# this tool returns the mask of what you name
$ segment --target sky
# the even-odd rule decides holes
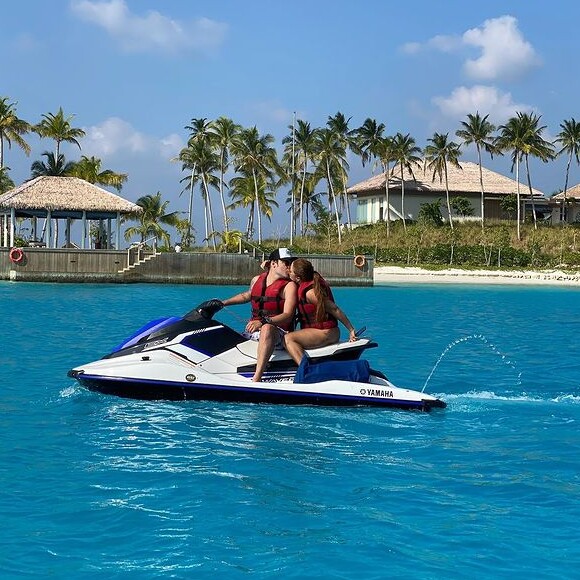
[[[480,112],[498,126],[519,111],[540,114],[546,140],[555,138],[564,119],[580,118],[579,83],[576,40],[580,8],[578,3],[496,0],[478,2],[417,0],[413,2],[332,0],[277,2],[261,0],[164,0],[20,0],[2,6],[0,95],[15,103],[18,116],[33,124],[62,107],[74,126],[85,130],[81,151],[71,144],[61,148],[69,162],[83,155],[100,157],[103,168],[130,175],[120,194],[131,201],[159,191],[170,203],[169,210],[186,212],[188,199],[180,180],[185,176],[179,163],[171,161],[186,144],[191,119],[226,116],[245,127],[256,126],[261,133],[271,133],[280,152],[282,139],[290,134],[294,116],[320,128],[338,111],[351,118],[350,127],[359,127],[368,116],[386,125],[385,134],[410,133],[422,148],[434,132],[447,133],[458,142],[455,132],[468,113]],[[54,151],[54,142],[30,135],[26,138],[33,150],[28,158],[17,146],[5,150],[5,162],[16,185],[30,178],[30,165],[45,151]],[[532,159],[530,168],[533,186],[548,195],[564,187],[565,158],[546,164]],[[288,236],[287,212],[278,209],[271,224],[263,222],[266,236]],[[372,169],[351,156],[349,186],[371,176]],[[485,167],[512,177],[509,158],[484,158]],[[580,182],[580,167],[571,165],[570,187]],[[238,212],[231,227],[244,230],[246,215]],[[203,232],[200,209],[194,220],[198,242]],[[475,150],[464,148],[462,160],[476,161]]]

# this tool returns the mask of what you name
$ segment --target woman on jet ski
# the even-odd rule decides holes
[[[285,335],[284,340],[286,349],[296,363],[300,364],[305,349],[317,348],[338,342],[340,338],[340,332],[338,326],[338,320],[348,329],[350,342],[357,340],[354,327],[344,312],[335,304],[329,284],[315,271],[311,262],[299,257],[290,264],[290,277],[298,286],[298,298],[297,311],[301,329]]]

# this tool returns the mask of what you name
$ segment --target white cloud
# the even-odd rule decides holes
[[[166,160],[175,157],[183,146],[183,141],[178,135],[172,134],[160,139],[146,135],[134,129],[131,124],[117,117],[112,117],[105,120],[102,124],[85,128],[86,135],[82,142],[82,150],[84,155],[100,157],[110,157],[118,154],[125,155],[152,155],[161,157]]]
[[[410,42],[403,44],[400,49],[403,53],[410,54],[414,54],[419,53],[422,47],[421,43],[417,42]]]
[[[480,57],[465,62],[464,69],[471,78],[482,80],[504,79],[509,80],[522,76],[529,70],[539,65],[540,60],[531,44],[525,40],[517,25],[517,20],[511,16],[504,16],[494,19],[486,20],[482,27],[476,28],[466,31],[463,35],[463,41],[468,45],[480,48],[482,52]]]
[[[125,50],[136,52],[156,51],[173,52],[192,50],[208,52],[218,48],[224,40],[228,25],[205,18],[199,18],[187,23],[174,20],[156,11],[149,11],[144,17],[131,13],[124,0],[93,1],[87,0],[72,0],[71,9],[80,19],[100,26],[119,42]]]
[[[517,112],[529,112],[533,109],[530,105],[514,102],[510,92],[502,92],[495,87],[478,85],[471,87],[456,87],[448,97],[435,97],[431,100],[439,109],[442,115],[459,121],[468,114],[478,112],[482,115],[489,114],[495,123],[502,123]]]
[[[434,49],[441,52],[450,53],[476,49],[481,52],[478,57],[466,59],[463,65],[463,70],[469,78],[482,81],[514,80],[523,76],[532,69],[540,65],[541,61],[532,45],[526,41],[518,27],[517,19],[508,15],[486,20],[481,26],[467,30],[461,35],[439,35],[430,39],[425,43],[410,42],[401,47],[402,51],[408,54],[415,54],[425,49]]]
[[[175,134],[171,134],[166,137],[162,138],[159,142],[159,149],[162,156],[168,159],[172,159],[176,157],[181,149],[185,147],[185,142],[179,135]]]

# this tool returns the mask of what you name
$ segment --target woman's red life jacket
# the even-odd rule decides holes
[[[298,320],[302,328],[332,329],[338,326],[337,318],[326,312],[325,320],[320,322],[316,321],[316,304],[307,303],[306,294],[314,285],[313,281],[301,282],[298,288],[298,302],[297,306],[298,310]],[[320,278],[320,283],[324,290],[328,299],[334,301],[331,289],[327,282],[322,278]]]
[[[290,280],[279,278],[271,284],[267,286],[267,271],[259,276],[251,289],[251,307],[252,311],[251,320],[258,320],[264,317],[271,317],[283,313],[285,301],[283,295],[283,290]],[[293,330],[293,321],[289,320],[288,322],[276,325],[285,330]]]

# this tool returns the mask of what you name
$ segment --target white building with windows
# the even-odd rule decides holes
[[[402,219],[404,213],[407,220],[417,220],[421,204],[441,201],[441,212],[444,219],[448,219],[447,215],[445,182],[437,176],[433,177],[433,172],[422,164],[411,172],[404,170],[402,183],[399,166],[391,170],[388,182],[388,193],[389,203],[387,208],[387,182],[385,172],[349,187],[347,193],[356,199],[356,221],[358,225],[369,224],[388,219],[394,221]],[[481,180],[484,188],[484,211],[486,220],[496,220],[511,219],[502,211],[500,203],[504,196],[517,193],[518,185],[516,181],[482,166],[482,180],[478,164],[464,161],[460,163],[461,169],[448,165],[448,182],[450,197],[463,197],[469,200],[473,209],[473,215],[470,219],[481,219]],[[533,189],[536,212],[547,217],[553,213],[553,219],[557,221],[557,211],[553,212],[554,204],[539,190]],[[519,186],[523,217],[531,208],[528,185],[520,182]]]

